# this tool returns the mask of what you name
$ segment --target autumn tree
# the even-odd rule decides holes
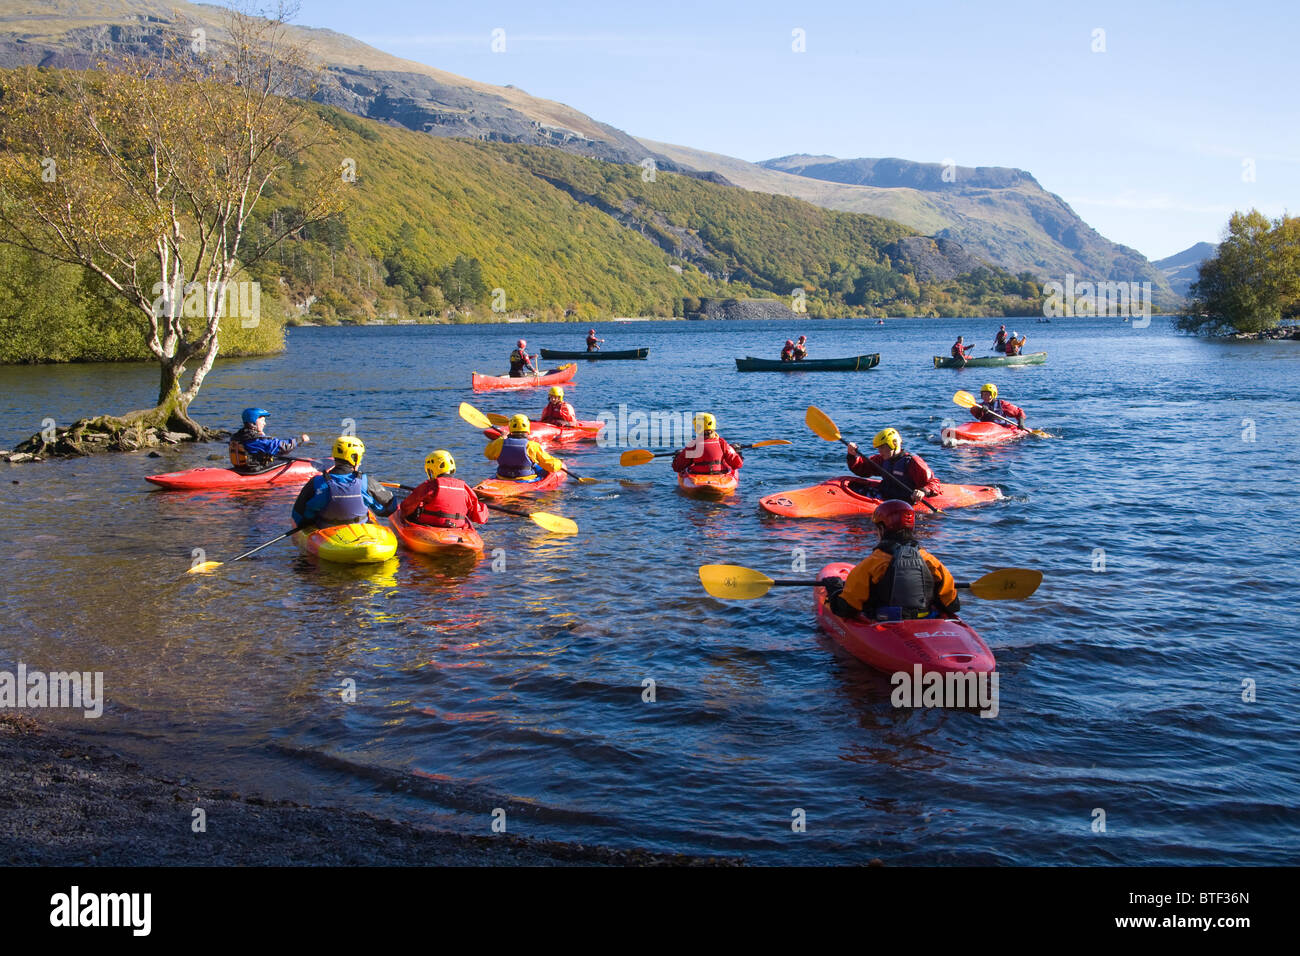
[[[165,33],[158,55],[112,55],[86,74],[23,68],[0,78],[0,240],[53,260],[83,267],[103,282],[105,293],[125,300],[145,331],[148,348],[161,367],[156,407],[123,415],[83,420],[72,427],[72,444],[86,429],[121,434],[125,429],[158,426],[202,439],[211,435],[187,413],[219,353],[222,318],[258,322],[248,307],[258,296],[239,283],[245,268],[260,260],[287,236],[338,211],[355,168],[333,148],[333,133],[308,104],[317,70],[306,50],[290,41],[286,29],[289,10],[283,7],[267,19],[231,10],[224,35],[207,37],[203,31]],[[304,198],[271,229],[257,229],[255,241],[248,238],[250,219],[259,203],[279,180],[295,182]]]
[[[1178,326],[1188,331],[1216,334],[1228,331],[1259,332],[1276,326],[1284,315],[1292,314],[1300,303],[1300,218],[1283,216],[1272,221],[1255,209],[1245,213],[1233,213],[1215,256],[1201,263],[1197,281],[1190,287],[1191,303],[1188,315],[1179,320]]]

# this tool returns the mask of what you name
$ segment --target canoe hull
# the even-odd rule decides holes
[[[1044,364],[1047,358],[1047,352],[1038,352],[1014,356],[1002,356],[974,357],[966,359],[964,363],[950,357],[933,356],[934,368],[972,368],[1029,365]]]
[[[585,352],[541,349],[540,354],[543,359],[552,360],[579,360],[596,361],[619,360],[642,360],[648,357],[649,347],[628,350]]]
[[[863,371],[873,368],[879,364],[880,358],[879,352],[845,358],[825,359],[807,359],[800,361],[787,362],[751,357],[735,359],[738,371],[745,372],[774,371],[786,372],[807,371]]]
[[[514,378],[507,376],[498,376],[482,375],[476,372],[472,372],[472,386],[474,391],[511,390],[546,387],[571,381],[576,373],[576,365],[570,363],[542,374]]]

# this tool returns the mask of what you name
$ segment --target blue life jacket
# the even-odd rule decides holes
[[[497,462],[497,477],[514,479],[532,477],[536,471],[535,465],[528,455],[528,449],[531,439],[527,437],[506,436],[503,441],[502,446]]]
[[[331,472],[320,476],[327,484],[330,495],[329,503],[316,517],[316,521],[322,526],[327,526],[356,523],[364,523],[369,520],[368,505],[366,498],[367,478],[358,471],[348,475],[336,475]]]

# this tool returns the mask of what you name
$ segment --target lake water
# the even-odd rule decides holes
[[[103,671],[108,705],[99,721],[53,715],[69,728],[134,754],[147,766],[232,787],[485,834],[500,807],[513,834],[687,852],[737,854],[766,863],[937,862],[1045,864],[1296,863],[1300,837],[1293,605],[1300,590],[1294,496],[1300,458],[1300,350],[1295,343],[1211,343],[1177,335],[1159,317],[1143,330],[1112,320],[1017,321],[1048,364],[1017,369],[933,370],[930,360],[963,332],[987,355],[997,320],[932,320],[598,324],[608,349],[650,346],[649,361],[582,364],[567,394],[583,419],[604,411],[712,411],[731,442],[788,437],[794,445],[750,452],[736,498],[707,504],[677,494],[667,462],[621,470],[616,447],[564,453],[575,471],[611,482],[561,488],[544,506],[581,523],[578,537],[549,537],[529,522],[495,515],[482,532],[495,557],[449,563],[411,556],[369,571],[315,565],[284,541],[206,578],[183,574],[196,547],[212,559],[233,556],[286,529],[295,488],[231,495],[152,491],[143,475],[206,464],[220,444],[6,468],[2,666]],[[964,602],[963,614],[998,656],[1000,713],[892,708],[889,680],[848,656],[816,629],[809,590],[779,589],[759,601],[722,603],[703,593],[695,569],[704,562],[742,563],[786,578],[802,552],[810,575],[829,559],[860,559],[875,541],[868,521],[804,522],[763,517],[757,498],[843,473],[842,446],[819,441],[802,423],[809,403],[824,409],[859,442],[893,424],[945,481],[1001,486],[1006,501],[922,520],[923,542],[962,579],[1004,566],[1041,568],[1045,582],[1027,602]],[[532,347],[580,348],[585,326],[294,328],[283,356],[218,363],[192,412],[205,423],[233,427],[248,404],[271,409],[271,434],[312,433],[324,453],[347,418],[367,445],[366,469],[388,480],[418,482],[425,454],[447,447],[470,482],[488,475],[481,436],[456,416],[461,400],[490,412],[539,414],[545,393],[472,394],[470,371],[500,372],[521,329]],[[0,439],[8,447],[54,420],[151,405],[157,377],[151,366],[0,368]],[[968,415],[950,397],[990,380],[1056,438],[993,448],[941,448],[942,423]],[[814,358],[880,352],[880,367],[866,373],[737,374],[734,356],[776,355],[787,336],[807,333]]]

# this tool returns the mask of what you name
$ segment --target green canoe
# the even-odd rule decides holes
[[[578,359],[589,360],[623,360],[646,359],[648,355],[649,347],[618,351],[561,351],[545,349],[540,350],[541,358],[549,360],[553,359],[572,360]]]
[[[767,371],[854,371],[867,370],[879,364],[880,358],[879,352],[851,357],[828,359],[806,359],[799,361],[787,361],[773,360],[750,357],[735,359],[738,371],[744,372]]]
[[[1042,364],[1046,361],[1047,352],[1036,352],[1021,355],[1011,356],[974,357],[966,359],[964,363],[959,360],[949,357],[933,356],[934,368],[991,367]]]

